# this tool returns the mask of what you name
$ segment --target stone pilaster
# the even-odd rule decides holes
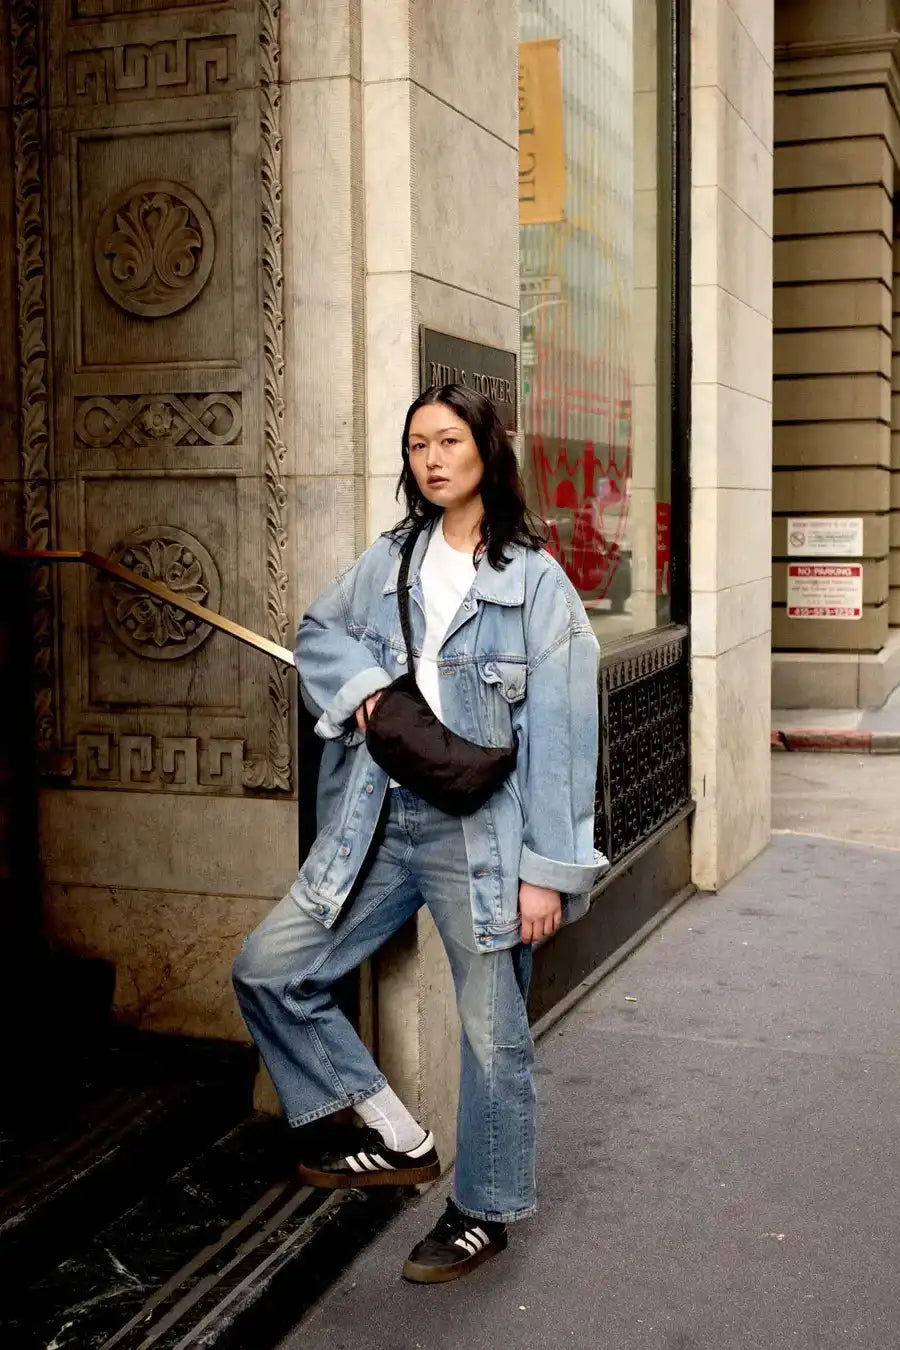
[[[771,381],[772,47],[771,7],[752,0],[696,0],[693,16],[692,304],[693,308],[692,536],[691,557],[693,683],[692,770],[697,813],[694,828],[693,868],[695,881],[703,889],[716,889],[764,847],[769,837],[769,771]]]
[[[399,442],[406,408],[419,389],[419,324],[508,350],[519,350],[518,245],[517,4],[512,0],[466,6],[464,22],[454,5],[417,5],[410,0],[362,0],[362,67],[365,182],[366,412],[366,530],[370,540],[402,514],[394,495],[401,464]],[[456,1055],[457,1021],[448,965],[431,918],[425,911],[381,954],[377,963],[379,1060],[395,1089],[436,1133],[442,1157],[449,1160],[455,1151],[456,1074],[446,1072]],[[486,212],[490,225],[479,226]]]

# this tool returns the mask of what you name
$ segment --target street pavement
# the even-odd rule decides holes
[[[538,1082],[541,1107],[540,1210],[536,1218],[511,1230],[510,1250],[460,1283],[425,1288],[403,1284],[398,1271],[409,1249],[443,1209],[448,1183],[442,1181],[384,1232],[286,1340],[280,1350],[533,1350],[839,1350],[892,1350],[900,1344],[900,1036],[900,847],[874,847],[900,834],[900,759],[783,755],[775,757],[774,827],[808,833],[777,833],[769,850],[720,893],[692,898],[538,1044]],[[840,785],[817,779],[820,762]]]

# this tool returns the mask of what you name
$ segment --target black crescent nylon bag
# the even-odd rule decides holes
[[[434,713],[416,684],[409,612],[409,572],[414,545],[420,531],[413,531],[403,545],[398,582],[398,603],[408,665],[407,671],[382,692],[371,715],[366,715],[366,744],[372,759],[398,783],[448,815],[467,816],[483,806],[513,770],[517,756],[516,747],[498,748],[481,746],[451,731]]]

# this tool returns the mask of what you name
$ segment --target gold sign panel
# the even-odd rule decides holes
[[[541,224],[562,222],[565,218],[565,165],[559,45],[558,38],[520,43],[519,49],[519,224]]]

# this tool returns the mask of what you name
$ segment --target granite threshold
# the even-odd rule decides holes
[[[317,1191],[297,1180],[283,1120],[258,1114],[247,1118],[121,1215],[108,1224],[9,1301],[0,1320],[4,1350],[35,1350],[37,1346],[65,1350],[246,1350],[263,1350],[287,1332],[373,1237],[417,1194],[413,1188],[334,1192]]]

